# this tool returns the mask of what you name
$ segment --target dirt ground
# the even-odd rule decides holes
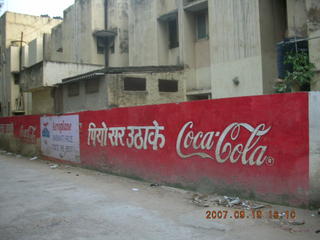
[[[218,239],[223,240],[240,239],[279,239],[283,240],[320,239],[320,233],[315,232],[320,229],[320,216],[314,211],[262,203],[263,208],[246,210],[241,206],[223,206],[224,196],[204,196],[196,193],[164,186],[150,186],[150,183],[137,181],[130,179],[66,165],[59,165],[38,159],[32,160],[25,157],[1,151],[0,158],[0,240],[23,240],[88,239],[92,240],[109,239],[144,239],[148,240],[157,239]],[[260,202],[251,206],[260,206]]]

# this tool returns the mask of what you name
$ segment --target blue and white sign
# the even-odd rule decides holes
[[[63,160],[76,162],[80,162],[79,132],[79,115],[69,115],[67,116],[45,116],[40,118],[41,126],[41,150],[43,155],[54,158]]]

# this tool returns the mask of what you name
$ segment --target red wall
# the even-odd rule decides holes
[[[287,203],[298,205],[308,202],[307,193],[309,189],[309,155],[308,93],[296,93],[294,94],[281,94],[202,101],[198,101],[175,104],[167,104],[75,113],[79,114],[80,124],[80,153],[82,165],[109,171],[119,174],[137,177],[156,182],[170,183],[212,192],[220,192],[230,195],[243,195],[280,203]],[[146,149],[129,148],[127,143],[130,139],[130,126],[145,126],[154,127],[154,120],[165,130],[159,130],[165,139],[165,144],[161,145],[161,138],[154,146],[149,143],[145,145]],[[30,126],[36,126],[34,133],[37,139],[39,138],[40,116],[22,116],[24,117],[0,118],[0,124],[14,121],[14,133],[15,137],[26,143],[32,143],[32,139],[21,135],[21,124],[25,130]],[[104,147],[99,144],[97,136],[88,140],[88,129],[95,124],[96,128],[103,128],[102,121],[109,129],[110,134],[113,127],[124,127],[124,135],[118,138],[118,146],[112,146],[109,136]],[[192,122],[193,126],[188,125],[183,134],[182,129],[188,122]],[[181,137],[181,145],[177,144],[179,133]],[[201,149],[201,139],[203,144],[208,149]],[[154,135],[150,134],[150,141],[154,140]],[[155,133],[153,129],[148,129],[149,133]],[[95,138],[97,146],[92,146]],[[142,137],[146,136],[143,129]]]
[[[122,174],[136,176],[153,181],[184,185],[206,190],[217,191],[231,194],[236,192],[241,195],[254,196],[266,200],[296,204],[306,203],[308,187],[308,150],[308,93],[297,93],[223,99],[218,100],[198,101],[176,104],[168,104],[126,108],[98,111],[79,112],[81,125],[80,137],[81,147],[81,164],[107,170]],[[148,126],[152,126],[155,119],[160,126],[164,126],[164,130],[159,132],[165,136],[165,146],[154,151],[151,145],[147,145],[147,149],[130,148],[125,145],[113,146],[107,140],[107,146],[101,146],[96,142],[96,146],[88,145],[88,129],[91,122],[101,129],[103,121],[109,127]],[[204,133],[213,131],[220,136],[213,136],[213,146],[208,150],[194,149],[192,144],[187,150],[182,145],[181,152],[185,155],[196,153],[201,154],[185,158],[180,157],[177,152],[177,138],[183,126],[190,121],[193,121],[193,129],[187,128],[186,133],[192,130],[195,136],[200,130]],[[233,123],[240,123],[240,127],[233,127],[233,136],[229,130],[225,137],[221,137],[225,129]],[[224,159],[223,163],[218,162],[216,154],[219,138],[222,143],[220,149],[220,157]],[[234,162],[231,163],[230,150],[236,152],[233,156]],[[261,136],[254,133],[254,129],[260,130]],[[125,136],[121,139],[127,140],[129,131],[127,130]],[[246,147],[247,154],[244,158],[239,152],[245,152]],[[265,149],[260,161],[258,155]],[[199,137],[194,147],[199,147]],[[246,162],[253,155],[252,162]],[[248,126],[253,128],[250,133]],[[226,150],[223,154],[223,146]]]
[[[0,124],[9,124],[13,123],[13,134],[15,138],[20,140],[25,143],[32,144],[36,144],[37,141],[39,141],[40,135],[40,116],[37,116],[31,115],[29,116],[22,116],[8,117],[4,117],[0,118]]]

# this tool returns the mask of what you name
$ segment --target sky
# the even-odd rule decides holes
[[[0,2],[4,2],[4,4],[0,12],[0,16],[1,15],[6,11],[16,12],[21,13],[39,16],[44,14],[48,14],[50,17],[59,16],[63,17],[63,10],[67,8],[74,3],[74,0],[0,0]]]

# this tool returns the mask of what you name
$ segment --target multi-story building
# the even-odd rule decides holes
[[[39,17],[9,12],[5,12],[0,19],[0,98],[0,116],[16,115],[23,114],[31,114],[31,105],[28,105],[31,95],[27,93],[23,93],[20,88],[20,72],[22,68],[20,60],[22,57],[21,49],[30,41],[42,35],[43,33],[50,32],[51,28],[62,22],[58,19],[49,18],[45,16]]]
[[[287,38],[307,41],[310,59],[320,70],[320,61],[318,57],[320,52],[320,2],[315,0],[134,0],[76,0],[73,6],[65,10],[63,22],[47,33],[28,43],[28,47],[22,48],[22,56],[29,56],[27,66],[22,72],[21,86],[23,91],[33,92],[32,113],[66,112],[127,106],[227,97],[266,94],[274,93],[274,82],[278,78],[277,63],[277,44]],[[315,90],[320,88],[320,81],[315,81],[310,89]],[[320,75],[317,69],[315,80],[320,80]]]

